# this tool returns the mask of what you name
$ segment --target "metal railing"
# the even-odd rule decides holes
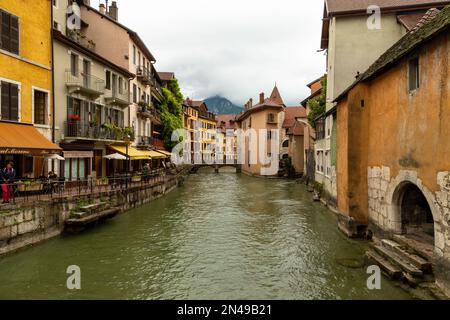
[[[123,141],[129,138],[134,139],[134,128],[123,128],[119,127],[115,128],[109,127],[102,125],[87,123],[83,121],[72,120],[68,120],[65,124],[65,136],[68,138],[82,138],[96,140],[102,140]]]
[[[99,78],[92,75],[81,72],[74,72],[70,70],[66,70],[65,74],[66,80],[66,86],[78,87],[82,90],[98,93],[99,94],[103,94],[105,91],[105,81]]]
[[[158,120],[162,119],[161,118],[161,115],[159,111],[154,108],[149,107],[145,106],[139,106],[136,112],[142,116],[150,118],[152,117]]]
[[[164,148],[164,141],[160,139],[155,138],[146,136],[138,136],[137,139],[137,144],[141,146],[151,146],[159,148]]]
[[[146,67],[146,66],[139,65],[137,68],[136,72],[136,76],[142,81],[146,83],[151,84],[152,77],[151,70]]]
[[[168,169],[160,169],[149,171],[148,173],[124,174],[117,175],[105,178],[90,178],[74,180],[58,179],[38,179],[23,181],[18,180],[1,185],[0,194],[5,187],[9,189],[10,195],[10,204],[30,203],[38,201],[42,201],[56,199],[61,199],[69,197],[86,196],[94,196],[113,191],[126,191],[138,188],[145,188],[160,185],[174,179],[182,169],[173,167]]]
[[[111,103],[114,101],[118,102],[122,102],[122,104],[129,105],[130,103],[130,96],[128,88],[127,90],[123,89],[123,91],[119,93],[119,90],[107,90],[105,93],[105,99],[107,103]]]

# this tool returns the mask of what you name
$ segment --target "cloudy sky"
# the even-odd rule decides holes
[[[157,71],[174,71],[180,81],[184,95],[199,99],[215,95],[225,96],[238,105],[242,105],[251,97],[256,98],[262,90],[269,95],[276,81],[287,105],[298,105],[301,100],[309,94],[305,85],[325,72],[325,55],[319,52],[323,0],[172,0],[168,1],[154,0],[118,0],[119,12],[119,20],[139,33],[157,60]],[[96,7],[105,0],[91,0],[91,4]]]

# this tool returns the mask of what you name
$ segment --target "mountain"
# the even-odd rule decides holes
[[[210,111],[217,114],[237,114],[242,112],[243,108],[236,105],[232,103],[232,102],[225,98],[220,96],[216,96],[205,99],[204,101],[206,104],[209,110]]]

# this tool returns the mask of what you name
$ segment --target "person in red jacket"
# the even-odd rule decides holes
[[[10,201],[12,189],[16,174],[12,162],[9,162],[3,170],[2,169],[1,175],[2,191],[3,199],[3,203],[9,203]]]

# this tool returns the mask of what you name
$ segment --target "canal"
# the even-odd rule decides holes
[[[347,239],[337,230],[335,217],[320,204],[312,202],[311,196],[303,186],[293,181],[258,179],[232,173],[213,174],[204,171],[187,178],[183,187],[148,205],[118,217],[96,228],[76,236],[65,236],[0,259],[0,299],[9,299],[238,299],[410,299],[410,295],[395,284],[383,279],[381,291],[369,291],[366,287],[367,274],[362,264],[366,243]],[[66,268],[74,264],[81,268],[81,291],[69,291],[66,287]]]

